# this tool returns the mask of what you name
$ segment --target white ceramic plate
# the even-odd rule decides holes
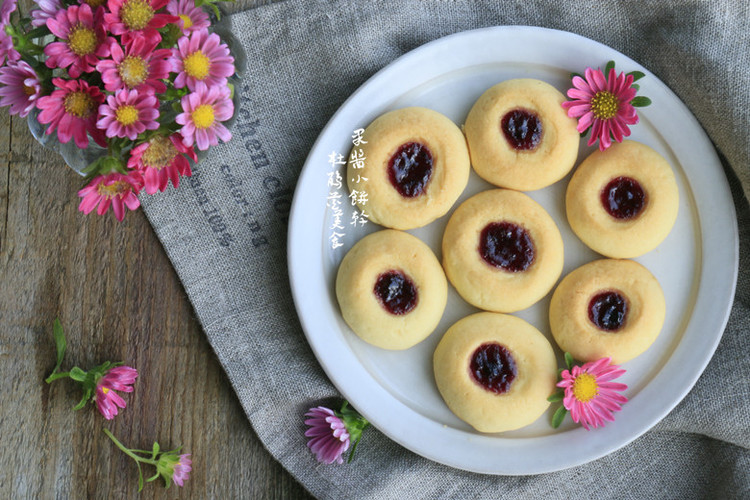
[[[725,175],[710,141],[685,105],[659,80],[639,64],[608,47],[571,33],[530,27],[497,27],[460,33],[431,42],[407,54],[377,73],[351,96],[327,124],[310,153],[299,180],[291,212],[288,251],[290,277],[295,304],[307,338],[324,370],[346,399],[381,431],[407,448],[427,458],[457,468],[488,474],[535,474],[567,468],[601,457],[627,444],[658,422],[686,395],[704,369],[720,340],[732,303],[737,274],[738,242],[735,212]],[[353,208],[345,202],[343,247],[331,249],[332,213],[325,205],[331,188],[327,185],[328,157],[333,151],[348,156],[352,133],[384,112],[407,106],[427,106],[462,124],[473,102],[491,85],[510,78],[529,77],[543,80],[566,92],[571,71],[582,73],[586,66],[603,67],[610,60],[616,60],[618,71],[644,71],[640,94],[652,98],[652,106],[640,109],[641,123],[633,127],[631,139],[645,143],[661,153],[674,168],[681,196],[678,220],[670,235],[657,249],[638,259],[662,283],[667,303],[667,319],[659,338],[646,353],[625,364],[628,402],[609,425],[589,432],[567,419],[557,431],[549,426],[552,409],[531,425],[520,430],[492,435],[478,433],[451,413],[438,392],[432,375],[432,354],[443,333],[457,320],[477,310],[463,301],[451,286],[446,311],[437,330],[426,340],[407,351],[385,351],[362,342],[342,320],[333,288],[339,262],[351,246],[367,233],[382,229],[371,222],[359,229],[348,225]],[[564,274],[599,256],[583,245],[571,231],[565,216],[564,195],[569,176],[554,185],[528,194],[543,205],[559,225],[565,244]],[[549,336],[548,296],[536,305],[517,314]],[[440,239],[450,213],[426,227],[411,232],[430,245],[440,259]],[[490,186],[474,174],[459,202]],[[593,151],[582,140],[579,161]],[[345,183],[340,191],[345,201],[348,194]]]

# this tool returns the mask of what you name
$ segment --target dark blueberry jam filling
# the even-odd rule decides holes
[[[395,189],[404,197],[409,198],[416,197],[424,193],[431,178],[433,167],[433,158],[431,152],[425,145],[414,142],[410,142],[400,146],[389,162],[388,171],[390,180]]]
[[[505,136],[509,143],[514,149],[522,151],[531,150],[537,147],[541,140],[543,131],[541,119],[534,113],[524,109],[515,109],[505,114],[501,120],[501,128]]]
[[[617,219],[626,220],[637,217],[642,211],[646,203],[646,194],[639,182],[637,180],[627,177],[618,177],[611,180],[601,192],[601,201],[606,211],[613,217]]]
[[[517,375],[517,369],[516,364],[509,350],[500,344],[494,343],[487,343],[480,346],[473,354],[470,363],[470,371],[475,380],[487,390],[501,395],[510,389],[511,384]]]
[[[523,227],[509,222],[494,222],[487,225],[481,232],[479,250],[482,257],[489,264],[509,272],[517,272],[524,271],[533,263],[535,255],[535,248],[530,235]]]
[[[606,291],[596,295],[590,300],[589,307],[589,318],[592,323],[602,330],[613,332],[621,329],[625,325],[628,309],[628,303],[626,297],[615,291]]]
[[[396,315],[402,315],[408,313],[417,305],[418,299],[418,295],[417,288],[409,277],[401,271],[390,270],[378,276],[373,291],[383,307],[390,313]]]

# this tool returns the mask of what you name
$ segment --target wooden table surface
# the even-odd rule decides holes
[[[306,491],[271,457],[253,431],[227,379],[203,333],[180,282],[143,212],[130,213],[121,224],[110,213],[103,217],[78,213],[78,193],[83,180],[56,155],[39,146],[28,131],[25,119],[10,118],[6,108],[0,109],[0,392],[0,498],[310,498]],[[77,366],[86,369],[107,360],[124,361],[140,373],[134,392],[125,396],[128,406],[113,421],[106,421],[92,404],[79,411],[71,410],[82,395],[77,385],[66,379],[47,385],[44,380],[56,363],[51,326],[59,316],[69,341],[63,368]],[[183,445],[183,452],[192,454],[193,470],[184,487],[164,488],[161,480],[146,485],[143,492],[137,495],[137,470],[133,461],[118,450],[102,432],[105,427],[131,448],[149,448],[157,440],[164,450]],[[269,0],[245,0],[245,5],[270,4]],[[28,12],[29,0],[20,1],[21,12]]]

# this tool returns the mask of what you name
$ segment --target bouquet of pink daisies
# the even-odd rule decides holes
[[[141,206],[137,195],[144,190],[148,194],[164,191],[170,182],[177,188],[181,176],[191,176],[191,161],[197,161],[196,149],[204,151],[232,137],[225,124],[234,114],[233,87],[228,79],[235,74],[235,62],[226,43],[212,30],[209,16],[202,7],[213,9],[218,17],[217,0],[36,0],[29,17],[22,17],[17,10],[17,0],[0,0],[0,106],[8,106],[11,114],[23,117],[32,113],[47,135],[54,136],[62,144],[73,142],[77,148],[98,150],[96,156],[83,170],[89,182],[78,194],[82,198],[79,209],[87,214],[95,210],[101,216],[111,207],[117,219],[122,220],[127,209],[133,210]]]

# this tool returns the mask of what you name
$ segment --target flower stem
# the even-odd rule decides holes
[[[70,372],[60,372],[58,373],[54,373],[45,379],[45,382],[49,384],[50,383],[56,380],[61,378],[65,378],[70,376]]]
[[[139,456],[134,453],[129,449],[124,446],[108,429],[104,428],[103,431],[115,444],[120,450],[133,459],[137,462],[140,462],[157,466],[157,461],[155,460],[147,459]]]

